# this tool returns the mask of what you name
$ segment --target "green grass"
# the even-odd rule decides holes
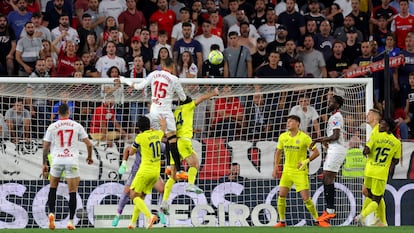
[[[322,232],[337,233],[349,233],[355,231],[359,233],[386,233],[414,232],[414,226],[402,226],[398,227],[333,227],[329,228],[307,227],[291,227],[275,229],[270,227],[199,227],[195,228],[191,227],[185,228],[154,228],[148,231],[142,228],[138,228],[134,230],[130,230],[125,228],[109,228],[105,229],[85,228],[77,228],[74,233],[126,233],[141,232],[145,231],[149,233],[212,233],[210,232],[219,233],[276,233],[318,233]],[[0,233],[28,233],[51,232],[50,230],[46,229],[2,229]],[[67,229],[57,229],[53,232],[69,232]]]

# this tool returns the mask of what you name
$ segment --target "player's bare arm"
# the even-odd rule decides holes
[[[328,137],[319,138],[315,139],[313,143],[319,142],[322,143],[328,143],[332,141],[338,140],[340,136],[340,129],[334,129],[332,135]]]
[[[90,140],[88,139],[90,138],[87,138],[83,139],[83,140],[86,145],[87,149],[87,155],[88,153],[86,161],[89,165],[92,164],[93,164],[92,153],[93,146]]]
[[[282,152],[282,150],[277,149],[274,156],[275,156],[274,163],[274,167],[272,175],[273,178],[277,178],[279,173],[280,173],[279,168]]]
[[[204,101],[209,99],[215,96],[219,96],[219,90],[217,86],[213,91],[205,94],[201,96],[195,100],[195,105],[197,106]]]
[[[312,150],[312,152],[311,156],[303,161],[300,161],[298,164],[298,168],[299,170],[303,170],[307,165],[308,163],[312,161],[320,155],[320,153],[316,146],[314,144],[313,146],[308,148]]]
[[[42,174],[45,179],[49,178],[48,177],[48,163],[47,165],[48,160],[48,156],[50,149],[50,147],[51,143],[47,141],[43,141],[43,163]]]

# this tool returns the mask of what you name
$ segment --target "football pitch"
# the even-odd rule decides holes
[[[76,228],[75,233],[123,233],[140,232],[163,233],[212,233],[210,232],[219,233],[276,233],[274,232],[281,233],[317,233],[321,232],[338,233],[347,233],[351,232],[366,233],[383,233],[394,232],[398,233],[403,232],[410,233],[414,232],[414,226],[386,227],[337,227],[323,228],[308,226],[310,227],[289,227],[276,229],[271,227],[198,227],[196,228],[192,227],[178,228],[180,227],[162,228],[155,228],[148,230],[141,228],[137,228],[134,230],[130,230],[126,228],[107,228],[103,229],[87,228]],[[51,232],[70,232],[66,229],[58,229],[51,231],[48,229],[28,229],[2,229],[0,233],[28,233]]]

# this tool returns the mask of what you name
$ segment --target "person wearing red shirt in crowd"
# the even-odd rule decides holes
[[[168,8],[168,4],[167,0],[157,0],[157,5],[159,9],[151,15],[150,19],[149,20],[150,22],[154,21],[158,22],[158,29],[167,31],[169,39],[170,42],[171,38],[171,35],[173,26],[176,24],[176,16],[174,11],[169,9]]]
[[[397,47],[401,49],[406,49],[405,43],[405,39],[408,33],[408,32],[413,31],[414,27],[414,16],[410,14],[409,15],[408,8],[409,4],[408,0],[400,0],[399,4],[400,6],[400,13],[394,17],[394,19],[391,24],[391,31],[396,34],[397,42]]]
[[[225,97],[215,100],[215,107],[213,125],[215,125],[215,133],[214,137],[226,137],[230,141],[234,140],[237,134],[239,134],[241,129],[244,116],[244,109],[238,97]],[[232,94],[230,85],[225,85],[222,90],[222,96],[229,96]]]
[[[126,1],[127,7],[127,9],[118,16],[119,31],[123,33],[124,40],[128,45],[129,40],[132,35],[134,30],[137,28],[143,29],[141,28],[146,27],[147,23],[143,13],[142,11],[137,10],[136,5],[136,1],[134,0],[128,0]]]
[[[52,43],[52,44],[56,49],[57,54],[58,52],[58,57],[57,68],[56,77],[70,77],[72,76],[75,69],[74,65],[75,61],[79,60],[78,56],[76,54],[77,49],[76,46],[77,46],[76,42],[72,41],[66,41],[63,43],[61,48],[57,48],[56,46],[60,40],[61,41],[67,35],[67,31],[63,31],[60,36],[55,39]]]
[[[0,0],[0,13],[6,16],[7,18],[7,16],[10,12],[14,10],[11,4],[10,5],[10,0]]]
[[[105,97],[105,101],[99,106],[95,109],[92,118],[90,128],[90,134],[93,140],[102,141],[106,141],[109,148],[113,146],[113,140],[120,138],[122,135],[126,135],[126,131],[122,129],[121,125],[119,123],[116,119],[116,115],[114,107],[114,97],[110,95]]]

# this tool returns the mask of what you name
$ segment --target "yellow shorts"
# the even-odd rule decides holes
[[[193,149],[192,144],[192,140],[187,138],[178,138],[177,144],[178,150],[180,154],[180,161],[184,160],[189,157],[193,154],[197,154],[196,153]],[[170,163],[171,164],[175,164],[171,156]]]
[[[292,186],[294,184],[296,188],[296,192],[299,192],[303,190],[309,190],[310,188],[308,176],[306,173],[284,173],[283,171],[280,181],[279,186],[281,187],[285,187],[290,189]]]
[[[159,178],[159,173],[154,173],[142,172],[138,171],[136,175],[131,184],[130,189],[138,193],[150,194],[152,191],[152,189]]]
[[[370,189],[372,194],[376,196],[380,196],[384,195],[387,183],[386,180],[382,180],[370,177],[364,177],[364,184],[366,188]]]

